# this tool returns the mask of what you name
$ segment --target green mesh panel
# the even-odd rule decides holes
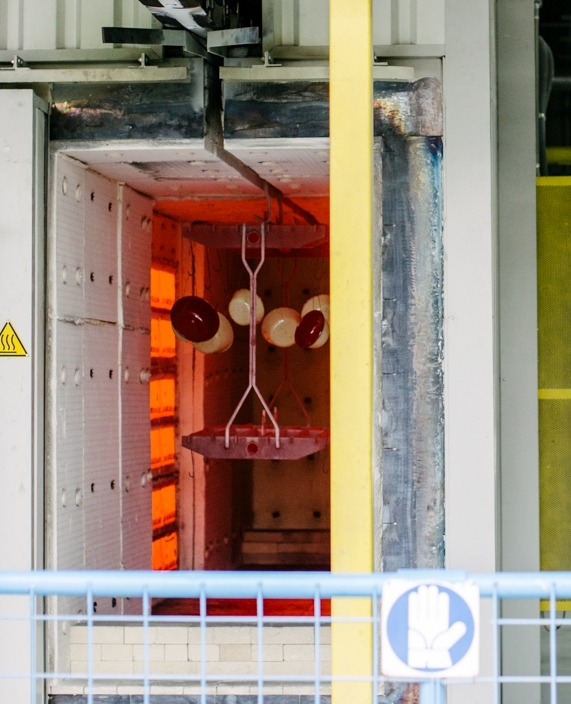
[[[543,177],[538,179],[537,197],[538,231],[539,422],[540,466],[540,529],[542,570],[571,570],[571,177]]]

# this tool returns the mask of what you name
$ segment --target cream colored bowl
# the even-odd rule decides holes
[[[271,311],[267,314],[262,323],[261,329],[264,339],[269,343],[281,348],[292,347],[295,343],[295,332],[300,322],[301,318],[299,314],[296,310],[285,307],[281,307]]]
[[[230,316],[237,325],[246,326],[250,324],[250,291],[247,289],[239,289],[234,294],[228,306]],[[256,295],[256,322],[260,323],[264,316],[264,305],[260,297]]]
[[[312,310],[320,310],[328,324],[330,323],[330,296],[327,294],[320,294],[307,300],[302,309],[301,316],[302,317]]]
[[[205,354],[219,353],[226,352],[232,345],[234,338],[233,328],[227,318],[222,314],[218,312],[220,324],[218,331],[211,339],[204,342],[196,342],[192,343],[197,350]]]

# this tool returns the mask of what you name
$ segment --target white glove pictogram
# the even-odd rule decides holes
[[[464,621],[457,621],[450,627],[450,601],[449,596],[446,592],[440,591],[436,585],[427,586],[423,585],[409,595],[408,602],[408,666],[417,669],[445,669],[451,667],[452,663],[449,650],[467,631]]]

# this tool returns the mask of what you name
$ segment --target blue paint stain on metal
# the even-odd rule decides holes
[[[444,423],[442,362],[443,346],[442,182],[441,178],[442,142],[440,137],[403,137],[386,134],[383,140],[382,163],[383,217],[382,272],[383,321],[382,344],[382,489],[383,504],[382,567],[386,572],[406,567],[442,567],[444,557]]]

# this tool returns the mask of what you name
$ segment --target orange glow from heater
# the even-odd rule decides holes
[[[174,377],[166,378],[152,379],[150,383],[150,416],[151,420],[159,419],[174,416],[175,412],[176,398],[176,386]]]
[[[176,570],[178,566],[178,537],[177,533],[173,533],[153,541],[152,547],[152,566],[153,570]]]
[[[176,356],[176,342],[174,333],[169,318],[165,318],[153,316],[151,320],[151,356],[159,358],[171,358]]]
[[[170,311],[175,301],[176,296],[175,283],[175,276],[174,272],[153,266],[151,269],[151,286],[150,290],[151,300],[151,307],[161,309]]]
[[[164,426],[151,429],[151,468],[156,469],[173,464],[175,460],[175,426]]]
[[[152,520],[153,530],[157,530],[176,521],[176,484],[169,484],[153,491],[152,496]]]
[[[265,218],[267,209],[267,202],[265,198],[250,197],[246,199],[235,198],[210,200],[206,199],[172,199],[158,200],[157,207],[161,213],[177,220],[188,221],[212,221],[214,217],[217,223],[235,223],[238,213],[240,221],[253,222],[256,217]],[[297,195],[291,199],[315,216],[320,223],[329,224],[329,196],[305,196]],[[293,224],[293,217],[288,207],[283,205],[284,224]]]

